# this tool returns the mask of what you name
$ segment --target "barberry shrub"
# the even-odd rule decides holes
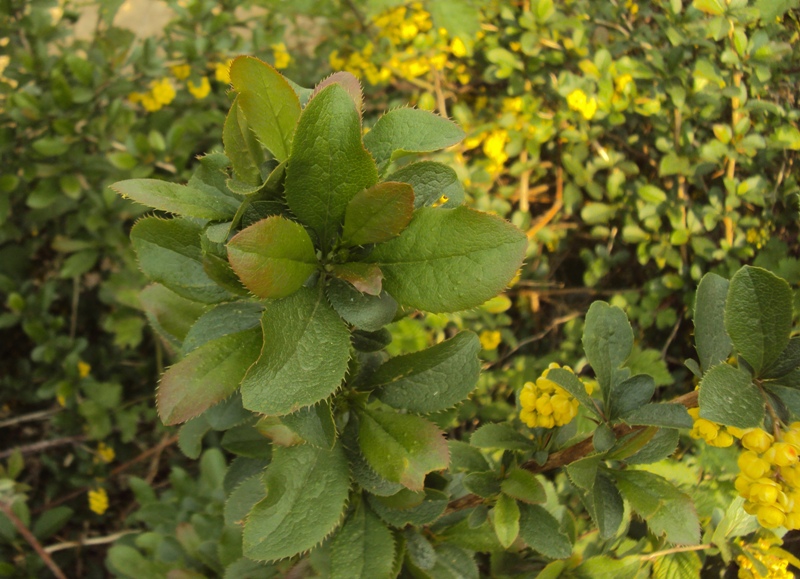
[[[467,330],[419,352],[389,357],[387,324],[418,311],[453,312],[477,307],[508,287],[526,255],[526,236],[502,219],[461,206],[463,191],[455,174],[447,165],[410,157],[456,144],[464,135],[454,122],[424,111],[404,107],[386,112],[365,135],[361,126],[362,92],[355,77],[338,72],[312,89],[302,89],[256,58],[240,57],[230,66],[234,99],[223,130],[224,152],[205,155],[187,186],[146,179],[122,181],[113,186],[120,194],[176,217],[145,216],[130,231],[140,267],[155,283],[142,291],[152,325],[180,359],[162,377],[157,396],[158,413],[166,424],[181,424],[181,447],[188,456],[200,457],[205,433],[222,431],[221,447],[238,455],[225,476],[224,530],[193,550],[206,565],[232,574],[262,562],[278,572],[300,563],[332,577],[478,577],[480,565],[511,576],[542,569],[546,576],[616,574],[631,577],[651,566],[661,577],[670,564],[700,571],[701,520],[691,496],[649,466],[673,454],[682,428],[698,436],[734,432],[764,455],[743,464],[742,499],[711,523],[712,543],[726,562],[747,554],[735,538],[753,531],[755,521],[773,528],[793,520],[793,496],[776,481],[798,456],[791,435],[778,447],[751,428],[765,426],[777,438],[799,408],[795,392],[800,352],[791,334],[792,296],[787,283],[763,269],[745,267],[730,281],[709,273],[699,285],[695,318],[698,359],[686,364],[700,379],[699,391],[669,402],[654,401],[656,379],[629,366],[635,338],[625,312],[604,302],[593,303],[584,319],[583,348],[595,380],[584,380],[569,369],[555,366],[518,392],[519,414],[466,431],[453,425],[447,412],[467,399],[479,379],[481,342]],[[553,481],[540,473],[565,470],[554,482],[571,487],[580,500],[566,508]],[[646,520],[649,533],[637,543],[633,516]],[[110,552],[111,569],[122,573],[120,549]],[[753,464],[762,460],[769,464],[753,476]],[[663,549],[665,542],[687,547]]]

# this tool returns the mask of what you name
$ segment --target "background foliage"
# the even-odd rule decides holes
[[[220,533],[224,497],[265,459],[248,441],[210,430],[179,440],[184,454],[203,457],[198,468],[173,450],[174,432],[159,425],[151,400],[155,382],[173,353],[152,335],[146,324],[147,305],[137,298],[144,283],[129,246],[128,229],[147,209],[117,196],[107,186],[115,180],[150,177],[186,183],[197,155],[217,147],[229,101],[228,59],[247,52],[274,64],[302,86],[311,86],[328,71],[347,70],[359,76],[367,94],[364,124],[370,127],[383,111],[409,103],[450,116],[468,133],[461,145],[430,157],[456,167],[470,206],[506,217],[527,232],[531,248],[520,279],[507,293],[476,309],[454,314],[412,316],[392,325],[392,355],[413,352],[469,328],[479,333],[485,370],[470,401],[437,417],[440,426],[464,439],[480,424],[504,422],[518,414],[513,394],[555,360],[580,372],[588,363],[580,340],[589,303],[601,298],[626,310],[636,337],[630,368],[654,376],[661,400],[692,390],[693,376],[681,363],[693,354],[690,332],[694,289],[707,271],[729,278],[744,264],[762,265],[798,287],[798,126],[798,11],[792,2],[700,0],[689,2],[421,2],[167,2],[175,16],[159,38],[140,39],[113,24],[118,3],[103,3],[91,38],[78,40],[70,34],[83,4],[7,0],[0,3],[0,151],[5,169],[0,177],[0,282],[3,355],[0,360],[0,423],[5,441],[2,496],[13,497],[13,510],[45,545],[110,536],[129,528],[147,531],[124,539],[106,558],[104,546],[59,549],[51,555],[63,569],[89,576],[140,568],[146,576],[179,568],[213,575],[237,559],[222,549],[210,555],[207,544],[226,544]],[[658,472],[686,489],[707,472],[722,473],[694,497],[706,530],[717,528],[734,496],[735,453],[699,446],[684,436],[677,451],[682,460]],[[43,562],[0,514],[0,574],[41,574]],[[517,553],[480,559],[481,571],[536,574],[543,560]],[[681,555],[680,566],[719,572],[732,557],[712,551]],[[547,477],[548,505],[580,504],[562,472]],[[574,538],[587,526],[587,512],[561,510],[559,516]],[[614,547],[614,554],[645,553],[635,530]],[[586,560],[609,550],[585,535],[579,544]],[[108,509],[90,509],[87,492],[108,493]],[[630,569],[665,566],[638,557]],[[322,573],[326,562],[312,559],[308,567]],[[748,539],[754,554],[769,548]],[[583,416],[572,434],[589,429]]]

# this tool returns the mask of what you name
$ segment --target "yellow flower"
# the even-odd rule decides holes
[[[219,62],[214,65],[215,69],[215,79],[219,82],[226,84],[230,84],[231,81],[230,76],[230,68],[232,61],[234,60],[230,59],[225,62]]]
[[[467,50],[465,45],[463,41],[459,37],[455,37],[450,44],[450,50],[453,55],[458,58],[461,58],[467,55]]]
[[[103,514],[107,511],[109,504],[107,492],[102,488],[90,490],[88,494],[89,507],[91,511],[99,515]]]
[[[633,82],[633,77],[629,74],[624,74],[614,79],[616,92],[623,92],[628,85]]]
[[[101,441],[98,445],[96,452],[98,457],[104,462],[109,463],[113,461],[115,457],[115,452],[113,448],[107,445],[102,442]]]
[[[567,98],[567,102],[570,109],[581,113],[586,120],[590,120],[595,114],[597,110],[597,102],[594,97],[588,98],[585,92],[580,89],[576,89],[569,94]]]
[[[285,69],[289,65],[291,58],[284,43],[279,43],[277,44],[272,44],[271,47],[273,51],[274,61],[274,67],[277,69]]]
[[[161,105],[168,105],[174,100],[176,93],[174,88],[168,78],[165,77],[157,81],[153,81],[150,83],[151,91],[151,96],[155,102]],[[146,104],[144,108],[148,108]]]
[[[174,77],[179,80],[184,80],[189,77],[191,72],[191,68],[189,64],[182,64],[180,65],[174,65],[170,67],[170,69]]]
[[[200,84],[198,85],[191,81],[187,82],[187,88],[194,97],[199,100],[203,99],[209,95],[211,89],[210,84],[208,77],[204,76],[201,80]]]
[[[91,371],[91,366],[87,362],[79,361],[77,365],[78,373],[81,379],[85,378],[89,375]]]
[[[502,166],[508,158],[508,156],[505,151],[505,147],[508,140],[508,132],[502,129],[498,129],[491,132],[485,140],[483,144],[483,151],[488,158],[493,161],[495,165]]]
[[[520,418],[528,427],[533,428],[537,427],[550,428],[567,424],[577,417],[579,402],[567,392],[547,377],[550,369],[559,368],[558,364],[552,363],[535,382],[527,382],[520,393],[519,402],[521,407]],[[591,392],[589,385],[584,384],[587,393]],[[571,372],[571,368],[565,367],[565,369]]]
[[[497,349],[501,341],[501,333],[496,330],[491,331],[489,330],[483,330],[480,335],[480,343],[483,349],[489,351]]]

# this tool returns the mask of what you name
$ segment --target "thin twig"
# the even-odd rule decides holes
[[[524,213],[529,213],[529,198],[530,192],[529,183],[531,174],[531,170],[527,167],[520,176],[519,199],[519,210]],[[523,165],[527,165],[528,159],[528,150],[524,148],[520,154],[520,161]]]
[[[44,420],[58,413],[63,409],[60,408],[53,408],[31,413],[0,421],[0,428],[12,426],[28,422]]]
[[[445,96],[442,90],[441,76],[438,70],[434,69],[433,71],[434,89],[437,104],[437,108],[441,116],[447,118],[448,114],[447,113],[446,101]]]
[[[82,442],[88,438],[87,435],[77,435],[75,436],[67,437],[51,440],[39,442],[24,446],[19,446],[0,452],[0,459],[5,459],[12,455],[15,451],[19,450],[23,455],[27,454],[36,453],[60,446]]]
[[[482,370],[486,370],[499,364],[515,353],[524,346],[542,339],[553,330],[559,326],[567,322],[580,316],[580,312],[575,312],[555,319],[543,330],[534,335],[527,338],[521,341],[512,349],[496,360],[484,366]]]
[[[142,531],[136,530],[126,530],[107,536],[90,538],[76,541],[68,541],[48,546],[44,548],[44,552],[51,553],[68,549],[87,546],[91,546],[107,544],[113,542],[122,537],[131,534],[139,533]]]
[[[560,165],[556,167],[556,194],[554,203],[542,217],[528,230],[526,235],[528,239],[533,239],[539,231],[553,219],[561,208],[563,203],[563,170]]]
[[[65,575],[42,546],[38,540],[13,511],[10,504],[0,500],[0,511],[9,519],[20,534],[25,539],[55,576],[59,579],[67,579]]]
[[[75,339],[77,324],[78,310],[80,295],[80,276],[73,276],[73,290],[71,308],[69,338],[71,342]]]
[[[682,322],[682,314],[680,314],[674,326],[670,335],[666,341],[661,351],[661,358],[665,360],[667,351],[672,342],[675,338]]]
[[[640,560],[645,561],[653,560],[666,555],[683,552],[699,551],[712,548],[713,544],[703,544],[701,545],[696,545],[676,547],[664,550],[658,551],[648,554],[640,556]]]

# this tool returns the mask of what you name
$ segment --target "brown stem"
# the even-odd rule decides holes
[[[529,213],[529,184],[531,173],[531,169],[525,169],[520,176],[519,201],[519,210],[524,213]],[[528,161],[528,150],[524,148],[520,154],[520,161],[524,166]]]
[[[52,440],[44,441],[24,446],[21,446],[0,452],[0,460],[7,458],[13,454],[18,449],[23,455],[40,452],[52,448],[68,444],[72,444],[81,442],[87,439],[87,435],[75,435],[77,436],[66,437]]]
[[[61,570],[42,546],[37,539],[12,510],[11,505],[3,501],[0,501],[0,511],[9,519],[20,534],[39,556],[57,579],[66,579],[66,575]]]
[[[676,547],[640,556],[640,560],[645,561],[653,560],[666,555],[683,552],[687,552],[703,550],[712,548],[713,544],[703,544],[701,545],[695,545]]]
[[[539,231],[553,219],[561,208],[563,203],[563,170],[560,165],[556,167],[556,196],[553,204],[548,210],[526,233],[528,239],[533,239]]]

